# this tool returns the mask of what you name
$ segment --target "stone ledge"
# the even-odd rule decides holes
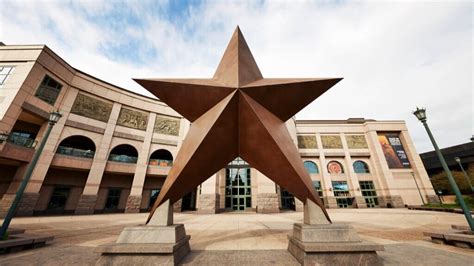
[[[20,233],[18,234],[12,234],[9,239],[0,241],[0,250],[7,252],[42,246],[46,244],[46,242],[52,241],[54,238],[54,236],[43,236],[33,235]]]
[[[324,243],[339,242],[360,242],[361,240],[352,226],[344,224],[331,224],[311,225],[296,223],[293,228],[293,237],[299,241],[306,243],[311,242]]]
[[[302,242],[291,236],[288,236],[289,241],[303,250],[303,251],[311,253],[324,253],[331,252],[329,253],[346,252],[367,252],[384,251],[384,247],[382,245],[367,241],[361,240],[363,241],[331,242]]]
[[[187,237],[182,239],[176,243],[118,243],[101,246],[99,246],[93,251],[95,252],[105,254],[167,254],[172,253],[179,249],[182,246],[189,242],[190,236],[185,236]]]
[[[190,239],[186,234],[185,229],[183,224],[175,224],[167,226],[149,226],[151,225],[142,226],[128,227],[124,228],[117,240],[118,244],[126,243],[133,244],[151,244],[155,243],[166,244],[173,244],[178,242],[186,238]]]
[[[432,242],[442,244],[454,245],[458,247],[474,249],[474,234],[470,231],[466,231],[450,230],[448,231],[439,231],[423,232],[423,235],[431,238]]]

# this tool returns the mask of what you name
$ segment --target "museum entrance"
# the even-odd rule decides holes
[[[248,208],[251,208],[251,183],[250,168],[248,164],[239,157],[232,161],[226,168],[226,178],[225,201],[225,206],[226,210],[233,211],[244,211]]]

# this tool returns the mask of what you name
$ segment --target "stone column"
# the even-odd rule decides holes
[[[407,130],[402,130],[400,134],[400,138],[408,158],[411,164],[411,167],[417,183],[423,196],[428,203],[439,203],[439,199],[436,194],[434,190],[431,182],[423,164],[422,160],[417,152],[415,147]]]
[[[201,184],[201,191],[197,198],[198,203],[197,206],[199,213],[216,213],[219,211],[220,201],[220,196],[218,192],[218,178],[216,173],[209,178]]]
[[[368,128],[367,136],[367,140],[369,148],[374,159],[372,162],[375,170],[376,170],[377,177],[381,186],[382,195],[378,196],[379,202],[380,207],[387,207],[389,203],[392,207],[399,208],[404,208],[404,203],[396,187],[393,175],[390,170],[387,163],[381,146],[379,142],[376,130]]]
[[[340,135],[344,151],[345,157],[345,161],[347,166],[347,170],[350,192],[355,198],[356,204],[358,208],[367,208],[366,202],[365,201],[360,190],[357,175],[354,171],[352,160],[345,136],[342,132]]]
[[[127,213],[139,213],[140,209],[144,184],[148,167],[148,163],[150,148],[151,143],[153,135],[155,122],[156,118],[156,113],[150,113],[147,126],[145,137],[143,142],[141,151],[138,157],[136,169],[134,176],[132,185],[131,192],[128,198],[125,211]]]
[[[75,214],[93,214],[97,199],[97,196],[101,181],[105,168],[107,162],[110,145],[112,139],[116,124],[122,105],[118,103],[114,103],[107,125],[99,145],[96,149],[96,152],[94,158],[83,192],[79,199],[77,206],[75,210]]]
[[[322,142],[320,133],[316,133],[316,139],[319,152],[319,156],[320,168],[322,178],[322,182],[321,187],[322,185],[323,195],[326,209],[327,208],[338,208],[337,203],[332,190],[332,181],[329,173],[327,169],[327,162],[325,158],[324,149],[322,145]]]
[[[279,197],[277,193],[277,188],[274,182],[257,170],[254,171],[252,171],[252,182],[254,179],[257,183],[257,200],[256,209],[257,213],[279,213]]]
[[[39,192],[41,188],[56,150],[56,144],[58,144],[59,139],[64,127],[73,104],[79,90],[68,87],[64,99],[61,106],[62,107],[60,111],[63,116],[53,127],[49,137],[34,169],[29,182],[18,206],[17,213],[18,216],[29,216],[33,215],[34,209],[39,198]],[[49,123],[46,121],[42,126],[36,138],[38,142],[42,139]],[[58,100],[55,107],[59,107],[60,101]]]

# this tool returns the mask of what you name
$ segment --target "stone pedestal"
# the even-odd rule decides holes
[[[340,224],[318,225],[294,224],[293,235],[288,236],[289,240],[288,251],[303,265],[382,265],[378,258],[376,251],[384,251],[383,245],[376,244],[371,242],[361,240],[354,229],[350,225]]]
[[[289,241],[288,250],[298,261],[302,265],[381,265],[376,252],[384,250],[383,246],[372,242],[361,240],[352,226],[344,224],[330,224],[321,208],[308,199],[304,206],[304,224],[298,223],[294,224],[293,234],[288,236]]]
[[[80,196],[75,212],[76,215],[84,215],[93,214],[94,212],[96,202],[97,198],[97,195],[84,195],[84,194]]]
[[[279,211],[279,199],[277,194],[275,193],[261,193],[257,194],[257,213],[278,213]]]
[[[169,200],[156,209],[148,224],[142,226],[128,227],[123,230],[115,244],[99,246],[96,251],[101,253],[102,255],[96,264],[99,265],[177,265],[190,251],[189,241],[190,237],[186,234],[185,229],[183,224],[173,224],[173,207]]]
[[[166,226],[144,226],[128,227],[124,229],[115,244],[99,246],[96,251],[102,253],[101,258],[97,261],[96,265],[177,265],[190,251],[189,241],[190,237],[186,235],[184,225],[180,224]]]

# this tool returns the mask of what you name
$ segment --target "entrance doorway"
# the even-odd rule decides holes
[[[233,211],[244,211],[248,208],[251,208],[251,183],[250,168],[248,164],[239,157],[232,161],[226,168],[226,178],[225,201],[225,209]]]
[[[193,191],[185,195],[182,199],[181,211],[192,211],[196,210],[196,192],[194,189]]]

